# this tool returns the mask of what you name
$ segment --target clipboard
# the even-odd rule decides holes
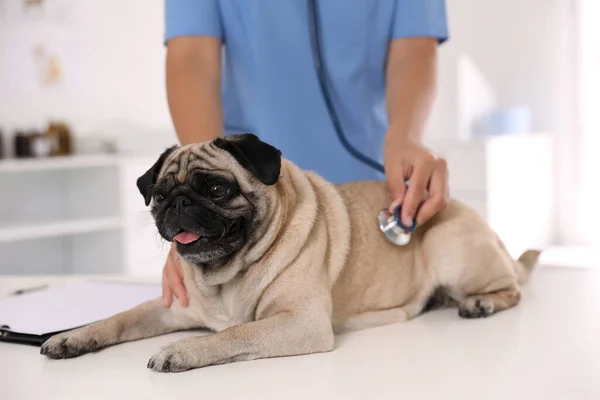
[[[0,299],[0,342],[37,346],[41,346],[44,342],[54,335],[91,324],[132,308],[144,302],[157,298],[161,296],[161,289],[159,285],[131,283],[92,281],[52,286],[48,288],[6,298]]]
[[[63,331],[50,333],[46,334],[38,335],[22,333],[14,332],[11,331],[9,326],[5,325],[0,326],[0,342],[6,342],[10,343],[27,345],[36,346],[40,346],[47,340],[53,336],[60,333],[65,332]]]

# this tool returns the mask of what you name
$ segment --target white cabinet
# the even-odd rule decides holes
[[[123,273],[139,275],[159,275],[165,262],[168,248],[157,233],[148,209],[136,186],[136,181],[155,161],[154,157],[143,158],[103,155],[98,156],[84,155],[46,159],[10,160],[0,161],[0,274],[86,274]]]
[[[118,176],[119,168],[118,158],[110,156],[79,156],[49,159],[11,160],[0,161],[0,274],[37,274],[117,272],[121,271],[123,222],[120,213]]]

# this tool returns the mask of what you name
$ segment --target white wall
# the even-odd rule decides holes
[[[44,3],[54,5],[44,10],[51,18],[51,23],[41,22],[33,15],[26,17],[20,10],[21,0],[0,0],[0,61],[0,121],[7,128],[29,126],[51,117],[68,118],[82,135],[91,127],[120,123],[159,129],[170,129],[170,121],[165,100],[164,87],[163,0],[52,0]],[[565,62],[563,38],[571,0],[447,0],[452,40],[442,47],[440,69],[440,95],[430,126],[430,137],[456,137],[459,123],[457,70],[459,57],[466,55],[475,64],[494,90],[500,106],[529,103],[534,113],[534,130],[555,131],[560,124],[560,74]],[[62,56],[66,73],[63,87],[38,90],[31,78],[34,65],[30,50],[32,44],[45,43],[49,49]],[[67,3],[71,8],[60,8]]]
[[[581,59],[579,81],[581,112],[580,116],[582,125],[581,149],[577,172],[581,173],[581,194],[579,198],[576,234],[580,241],[586,244],[600,246],[600,236],[597,231],[600,223],[600,189],[598,185],[598,171],[600,171],[600,159],[598,155],[600,148],[600,113],[598,113],[598,104],[600,100],[600,25],[598,19],[600,15],[600,3],[596,0],[578,0],[580,4],[580,23],[578,34],[580,41]]]
[[[46,17],[43,22],[33,12],[26,16],[21,10],[21,0],[0,0],[3,5],[0,16],[0,123],[8,129],[36,126],[49,118],[63,118],[69,120],[81,135],[90,129],[120,124],[157,129],[170,129],[170,120],[166,104],[164,85],[163,0],[47,0]],[[36,44],[45,44],[48,50],[60,56],[65,73],[63,83],[56,87],[40,88],[35,80],[35,65],[31,49]],[[67,4],[69,8],[60,7]]]
[[[447,0],[452,40],[441,48],[440,77],[440,94],[430,127],[432,135],[452,137],[458,134],[460,86],[457,80],[460,56],[467,56],[478,68],[480,73],[492,87],[500,107],[524,104],[529,105],[533,112],[533,129],[537,131],[557,131],[563,122],[561,101],[566,71],[569,61],[569,43],[567,39],[570,35],[572,14],[571,0]]]

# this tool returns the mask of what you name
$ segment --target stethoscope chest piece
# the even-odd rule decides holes
[[[414,221],[413,225],[409,227],[402,224],[400,217],[401,206],[399,206],[394,210],[394,214],[390,213],[388,209],[383,209],[379,212],[378,217],[379,228],[390,242],[399,246],[404,246],[410,242],[412,232],[416,229],[416,221]]]

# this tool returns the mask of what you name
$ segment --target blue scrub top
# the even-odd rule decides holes
[[[224,45],[222,94],[225,134],[251,132],[281,150],[284,156],[305,169],[315,171],[334,183],[383,178],[381,174],[364,165],[347,153],[336,135],[318,83],[311,44],[308,0],[165,0],[166,40],[179,36],[201,35],[221,38]],[[329,79],[328,88],[345,134],[353,145],[367,155],[382,163],[383,142],[387,127],[385,99],[385,64],[389,41],[393,39],[419,36],[436,38],[442,43],[448,36],[445,0],[317,0],[322,57]]]

